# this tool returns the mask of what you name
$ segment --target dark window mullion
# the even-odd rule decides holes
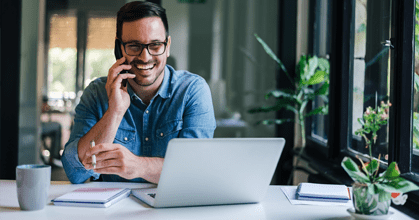
[[[352,115],[350,109],[352,109],[352,98],[353,76],[352,68],[353,52],[353,44],[354,40],[353,33],[353,23],[355,4],[355,0],[347,0],[345,1],[333,1],[332,11],[333,15],[332,27],[333,39],[330,59],[331,65],[329,98],[330,102],[329,106],[330,122],[328,139],[329,151],[329,157],[333,158],[338,157],[341,150],[347,149],[351,142],[351,130],[348,123],[352,121]]]
[[[393,106],[390,112],[389,125],[390,123],[389,150],[391,148],[389,161],[397,161],[400,169],[402,173],[411,172],[412,144],[412,126],[413,108],[414,52],[415,0],[406,0],[404,1],[395,1],[393,6],[396,10],[393,15],[394,19],[393,32],[392,36],[396,37],[391,41],[395,45],[394,56],[394,66],[395,71],[392,72],[392,83],[394,86],[390,96]]]

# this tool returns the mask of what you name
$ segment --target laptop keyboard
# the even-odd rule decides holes
[[[156,194],[157,193],[151,193],[147,195],[152,196],[150,197],[155,198]]]

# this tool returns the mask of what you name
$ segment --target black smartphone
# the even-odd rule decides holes
[[[121,49],[121,41],[119,39],[115,39],[115,44],[114,53],[117,60],[123,57],[123,55]],[[122,82],[122,84],[125,88],[127,81],[125,78]],[[129,72],[128,70],[127,70],[123,70],[123,71],[118,74],[130,73]]]

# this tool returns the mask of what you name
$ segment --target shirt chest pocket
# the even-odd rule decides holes
[[[183,121],[181,120],[174,120],[166,123],[156,130],[156,134],[157,139],[161,140],[163,139],[167,139],[167,138],[171,139],[178,136],[179,133],[183,126]]]
[[[115,136],[115,141],[113,142],[125,145],[132,143],[135,141],[135,131],[134,129],[126,128],[119,128]]]

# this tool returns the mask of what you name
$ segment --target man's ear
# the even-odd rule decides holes
[[[167,39],[166,53],[167,55],[165,56],[169,57],[170,56],[170,52],[171,38],[169,35]]]

